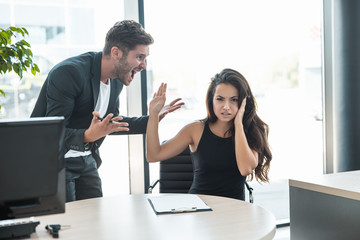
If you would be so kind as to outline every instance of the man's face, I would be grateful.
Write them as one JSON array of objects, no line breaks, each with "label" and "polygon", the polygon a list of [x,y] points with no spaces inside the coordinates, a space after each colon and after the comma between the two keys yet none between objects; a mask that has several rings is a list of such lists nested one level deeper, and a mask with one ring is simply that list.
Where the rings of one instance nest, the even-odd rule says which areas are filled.
[{"label": "man's face", "polygon": [[127,55],[125,57],[124,53],[121,58],[115,63],[114,76],[115,78],[119,78],[122,83],[126,86],[129,86],[132,81],[133,80],[136,73],[141,71],[146,68],[146,64],[145,60],[146,58],[149,54],[149,46],[145,45],[139,45],[133,50],[129,51]]}]

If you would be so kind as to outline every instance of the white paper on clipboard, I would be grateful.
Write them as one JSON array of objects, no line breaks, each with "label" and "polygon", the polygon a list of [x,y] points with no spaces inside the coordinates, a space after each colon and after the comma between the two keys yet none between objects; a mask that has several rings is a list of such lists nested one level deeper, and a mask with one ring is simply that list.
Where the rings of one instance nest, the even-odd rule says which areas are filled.
[{"label": "white paper on clipboard", "polygon": [[196,195],[190,194],[162,194],[164,195],[153,196],[149,196],[148,199],[152,207],[156,214],[175,213],[184,212],[207,211],[211,211],[212,209],[204,203],[202,199]]}]

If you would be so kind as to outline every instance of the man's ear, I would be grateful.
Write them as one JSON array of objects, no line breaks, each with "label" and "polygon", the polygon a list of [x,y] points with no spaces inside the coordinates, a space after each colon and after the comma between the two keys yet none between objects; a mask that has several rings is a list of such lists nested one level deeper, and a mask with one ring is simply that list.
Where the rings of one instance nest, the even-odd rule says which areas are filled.
[{"label": "man's ear", "polygon": [[122,51],[116,46],[113,46],[111,49],[111,54],[112,58],[117,59],[117,60],[121,59],[122,55],[123,55]]}]

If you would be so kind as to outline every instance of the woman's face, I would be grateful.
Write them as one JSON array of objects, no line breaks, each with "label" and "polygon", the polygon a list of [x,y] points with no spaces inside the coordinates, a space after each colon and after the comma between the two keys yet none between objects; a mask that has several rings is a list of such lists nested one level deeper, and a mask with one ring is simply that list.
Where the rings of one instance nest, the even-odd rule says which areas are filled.
[{"label": "woman's face", "polygon": [[215,114],[218,119],[218,120],[228,122],[233,120],[238,112],[239,106],[238,101],[239,103],[238,91],[233,85],[229,84],[221,83],[215,89],[215,91],[213,99],[213,109]]}]

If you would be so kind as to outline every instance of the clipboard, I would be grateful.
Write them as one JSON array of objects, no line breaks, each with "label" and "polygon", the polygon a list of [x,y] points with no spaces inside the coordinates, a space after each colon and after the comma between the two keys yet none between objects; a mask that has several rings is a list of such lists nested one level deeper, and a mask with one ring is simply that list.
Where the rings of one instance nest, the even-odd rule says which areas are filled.
[{"label": "clipboard", "polygon": [[148,200],[154,211],[157,215],[160,214],[185,213],[189,212],[204,211],[212,211],[212,209],[204,203],[202,199],[196,195],[190,194],[162,194],[164,195],[152,196],[148,197]]}]

